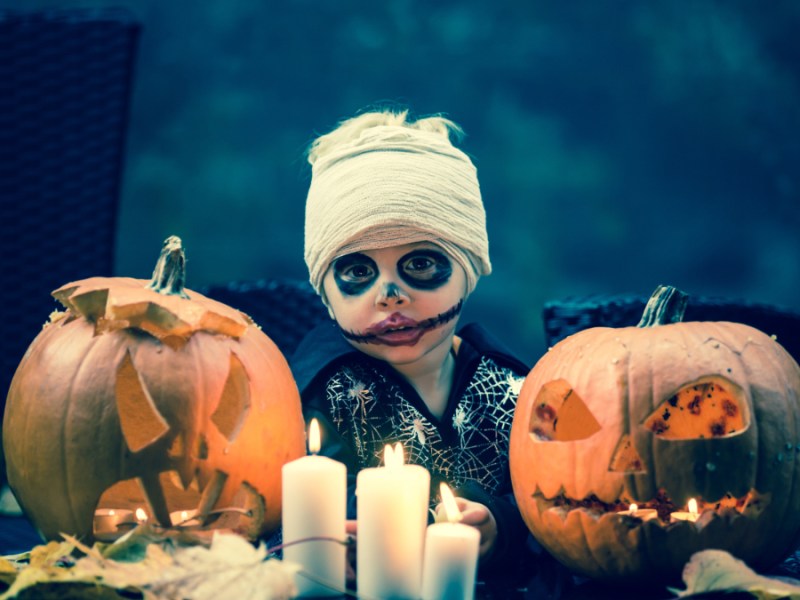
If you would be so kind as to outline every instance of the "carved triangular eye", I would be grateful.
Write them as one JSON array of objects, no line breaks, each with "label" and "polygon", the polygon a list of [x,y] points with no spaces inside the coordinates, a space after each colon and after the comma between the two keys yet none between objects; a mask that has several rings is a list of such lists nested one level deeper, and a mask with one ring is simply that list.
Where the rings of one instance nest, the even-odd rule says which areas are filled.
[{"label": "carved triangular eye", "polygon": [[719,375],[701,378],[683,387],[664,401],[644,421],[644,427],[660,438],[671,440],[678,440],[725,437],[741,433],[749,426],[750,417],[744,395],[740,387]]},{"label": "carved triangular eye", "polygon": [[532,437],[535,441],[575,441],[585,439],[600,431],[601,427],[597,420],[580,397],[566,380],[561,379],[549,382],[542,386],[537,396],[532,413],[529,430]]},{"label": "carved triangular eye", "polygon": [[129,352],[127,352],[117,372],[115,388],[117,408],[121,427],[125,440],[130,450],[135,453],[149,446],[158,440],[169,431],[169,424],[159,412],[137,372]]},{"label": "carved triangular eye", "polygon": [[211,418],[218,429],[229,441],[233,441],[241,430],[251,406],[249,378],[241,361],[235,354],[231,352],[229,373],[218,404]]},{"label": "carved triangular eye", "polygon": [[643,461],[633,445],[630,434],[624,434],[618,443],[609,466],[609,471],[622,472],[646,472]]}]

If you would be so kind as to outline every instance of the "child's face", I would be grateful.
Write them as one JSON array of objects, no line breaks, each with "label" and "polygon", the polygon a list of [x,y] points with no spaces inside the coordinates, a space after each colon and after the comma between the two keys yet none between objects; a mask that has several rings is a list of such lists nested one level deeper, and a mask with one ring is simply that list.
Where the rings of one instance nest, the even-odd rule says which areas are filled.
[{"label": "child's face", "polygon": [[450,345],[466,293],[466,278],[463,268],[438,246],[428,242],[410,244],[349,254],[335,260],[324,277],[323,286],[329,305],[342,332],[352,345],[370,356],[398,365],[412,363],[443,344]]}]

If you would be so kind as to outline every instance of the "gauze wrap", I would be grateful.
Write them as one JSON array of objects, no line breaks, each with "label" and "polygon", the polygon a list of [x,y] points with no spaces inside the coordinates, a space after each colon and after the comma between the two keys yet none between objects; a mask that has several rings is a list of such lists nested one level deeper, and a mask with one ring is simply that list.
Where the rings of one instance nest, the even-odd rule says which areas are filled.
[{"label": "gauze wrap", "polygon": [[311,284],[327,304],[322,287],[323,278],[333,260],[349,253],[425,241],[437,243],[463,267],[467,277],[468,294],[473,290],[479,277],[491,273],[485,215],[475,167],[467,155],[453,146],[444,134],[396,126],[380,125],[363,130],[356,140],[340,144],[316,159],[312,166],[312,179],[306,202],[305,238],[304,254]]}]

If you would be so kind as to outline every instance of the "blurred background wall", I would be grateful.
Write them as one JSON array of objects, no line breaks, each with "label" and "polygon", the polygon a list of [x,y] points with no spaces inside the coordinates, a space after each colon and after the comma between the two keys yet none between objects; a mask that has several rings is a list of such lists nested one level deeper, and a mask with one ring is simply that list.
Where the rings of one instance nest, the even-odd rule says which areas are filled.
[{"label": "blurred background wall", "polygon": [[659,283],[675,284],[691,294],[744,299],[797,309],[800,279],[800,2],[785,0],[758,3],[741,0],[557,1],[527,0],[292,0],[96,0],[92,1],[0,0],[0,8],[26,9],[124,6],[143,24],[132,105],[114,274],[148,278],[164,237],[181,235],[188,253],[188,287],[259,278],[303,278],[303,209],[309,174],[303,151],[312,139],[369,104],[391,101],[407,105],[418,115],[443,112],[462,125],[468,135],[461,145],[478,166],[488,218],[494,274],[482,280],[469,302],[465,319],[482,321],[531,363],[544,351],[541,311],[545,301],[570,295],[621,293],[649,294]]}]

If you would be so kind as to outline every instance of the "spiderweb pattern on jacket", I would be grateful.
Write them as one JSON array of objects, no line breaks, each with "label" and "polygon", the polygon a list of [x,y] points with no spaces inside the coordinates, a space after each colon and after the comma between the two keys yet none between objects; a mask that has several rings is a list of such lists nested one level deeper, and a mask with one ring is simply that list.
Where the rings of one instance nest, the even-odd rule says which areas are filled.
[{"label": "spiderweb pattern on jacket", "polygon": [[434,475],[442,478],[459,487],[472,480],[491,493],[499,490],[507,470],[509,435],[516,402],[523,380],[509,369],[501,367],[489,358],[483,357],[447,423],[433,424],[406,396],[408,391],[376,368],[365,364],[344,366],[331,376],[326,387],[332,422],[342,436],[352,444],[362,468],[382,465],[384,445],[402,441],[407,462],[425,466]]}]

